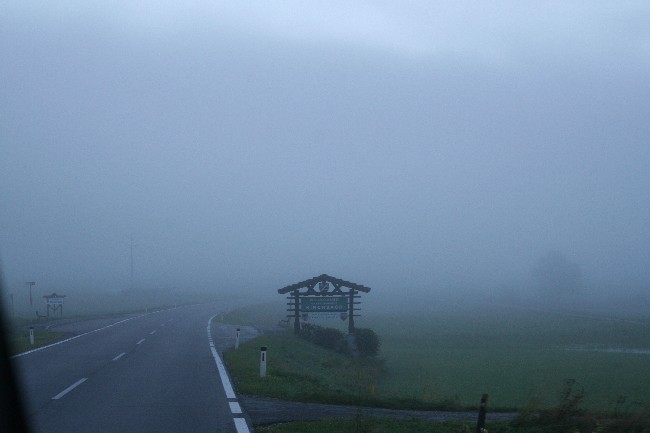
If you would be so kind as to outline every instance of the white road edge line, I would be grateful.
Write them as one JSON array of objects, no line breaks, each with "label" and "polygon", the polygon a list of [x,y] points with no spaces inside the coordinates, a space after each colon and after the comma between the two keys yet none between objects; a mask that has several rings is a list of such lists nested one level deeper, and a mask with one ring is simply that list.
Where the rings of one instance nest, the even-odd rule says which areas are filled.
[{"label": "white road edge line", "polygon": [[139,345],[146,340],[144,339],[146,338],[144,338],[140,340],[135,344]]},{"label": "white road edge line", "polygon": [[116,361],[118,360],[126,354],[127,353],[123,352],[122,353],[118,355],[114,358],[113,357],[112,361]]},{"label": "white road edge line", "polygon": [[90,334],[106,329],[127,321],[132,320],[142,316],[136,316],[119,321],[101,328],[96,329],[79,335],[44,346],[37,348],[21,353],[11,356],[10,359],[12,359],[33,353],[42,350],[61,344],[65,343]]},{"label": "white road edge line", "polygon": [[217,352],[213,345],[210,348],[213,356],[215,360],[218,370],[224,389],[227,399],[235,399],[236,397],[224,365]]},{"label": "white road edge line", "polygon": [[241,414],[242,412],[241,408],[238,402],[229,402],[230,409],[233,414]]},{"label": "white road edge line", "polygon": [[61,398],[78,386],[87,380],[87,378],[82,378],[55,396],[51,398],[53,399],[51,400],[57,400]]},{"label": "white road edge line", "polygon": [[[228,399],[236,399],[237,398],[232,387],[231,383],[224,365],[216,349],[212,340],[211,327],[211,322],[216,315],[209,319],[207,327],[207,331],[209,346],[215,360],[224,390]],[[236,428],[237,433],[250,433],[250,431],[246,419],[242,417],[233,417],[234,424]],[[235,401],[236,402],[229,402],[230,409],[233,414],[241,414],[242,412],[239,403]]]},{"label": "white road edge line", "polygon": [[244,418],[236,417],[234,420],[235,426],[238,433],[250,433],[248,426],[245,419]]}]

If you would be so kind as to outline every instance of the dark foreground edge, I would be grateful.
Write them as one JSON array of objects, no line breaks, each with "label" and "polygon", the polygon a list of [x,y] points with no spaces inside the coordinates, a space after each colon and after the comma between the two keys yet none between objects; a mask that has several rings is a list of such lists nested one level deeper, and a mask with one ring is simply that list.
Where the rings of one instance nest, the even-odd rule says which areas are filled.
[{"label": "dark foreground edge", "polygon": [[[247,396],[241,395],[240,400],[253,424],[257,426],[293,421],[311,421],[329,419],[353,418],[357,416],[402,419],[420,419],[439,422],[448,421],[476,421],[477,412],[460,412],[403,410],[336,405],[313,403],[305,403],[286,401],[273,398]],[[514,412],[507,413],[487,413],[487,421],[510,421],[518,415]]]},{"label": "dark foreground edge", "polygon": [[[21,433],[30,431],[28,427],[22,403],[23,401],[19,387],[16,379],[15,370],[10,359],[10,350],[7,329],[8,331],[7,323],[4,316],[5,310],[1,297],[0,299],[0,426],[3,426],[3,431]],[[0,271],[0,293],[4,293],[3,274]]]}]

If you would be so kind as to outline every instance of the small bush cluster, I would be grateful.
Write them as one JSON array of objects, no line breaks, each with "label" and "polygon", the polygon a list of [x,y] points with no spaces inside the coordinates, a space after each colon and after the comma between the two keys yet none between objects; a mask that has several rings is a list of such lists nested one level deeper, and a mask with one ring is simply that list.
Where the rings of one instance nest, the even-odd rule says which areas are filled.
[{"label": "small bush cluster", "polygon": [[302,324],[299,336],[304,339],[332,351],[344,354],[349,354],[346,336],[342,331],[311,324]]},{"label": "small bush cluster", "polygon": [[357,328],[355,331],[355,337],[358,350],[360,355],[366,357],[373,357],[378,355],[380,346],[380,340],[378,336],[372,329],[364,328]]},{"label": "small bush cluster", "polygon": [[[313,343],[332,351],[348,355],[350,354],[346,334],[339,330],[320,326],[312,324],[302,324],[300,333],[300,337]],[[379,337],[373,330],[365,328],[356,328],[354,335],[359,355],[363,357],[373,357],[377,355],[379,351],[380,343]]]},{"label": "small bush cluster", "polygon": [[650,412],[645,408],[637,413],[618,414],[618,407],[613,415],[600,412],[591,412],[582,408],[581,404],[584,398],[584,390],[578,387],[575,379],[567,379],[561,392],[559,404],[549,409],[537,410],[533,407],[525,408],[511,424],[518,432],[533,433],[592,433],[596,432],[619,433],[650,433]]}]

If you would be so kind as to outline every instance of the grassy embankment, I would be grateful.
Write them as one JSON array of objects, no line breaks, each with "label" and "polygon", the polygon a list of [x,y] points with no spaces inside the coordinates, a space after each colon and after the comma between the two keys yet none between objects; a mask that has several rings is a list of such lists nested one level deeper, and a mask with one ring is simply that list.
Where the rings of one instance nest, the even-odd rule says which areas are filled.
[{"label": "grassy embankment", "polygon": [[[240,346],[240,350],[229,350],[224,356],[235,381],[235,385],[240,393],[267,396],[296,401],[397,408],[442,409],[459,409],[446,401],[426,402],[395,398],[389,399],[376,395],[376,385],[383,373],[383,361],[367,359],[353,359],[321,348],[287,333],[280,335],[264,335]],[[329,420],[310,422],[296,422],[256,428],[256,431],[274,433],[302,432],[307,433],[339,433],[355,431],[373,433],[395,432],[417,432],[446,433],[473,432],[476,426],[474,421],[440,423],[418,420],[396,420],[361,417],[347,420]],[[259,346],[268,346],[268,364],[267,377],[259,378]],[[507,422],[489,423],[490,432],[510,432]]]},{"label": "grassy embankment", "polygon": [[[532,405],[545,409],[556,404],[565,381],[572,378],[585,393],[583,405],[588,408],[614,412],[635,412],[648,406],[647,390],[650,384],[649,354],[603,351],[607,349],[650,349],[650,324],[642,321],[609,320],[602,318],[497,307],[479,311],[462,310],[429,312],[425,314],[365,316],[358,324],[375,330],[382,339],[381,358],[385,361],[383,370],[376,365],[364,373],[366,382],[361,390],[364,399],[371,402],[414,402],[413,407],[475,407],[483,391],[490,394],[490,410],[520,408]],[[276,324],[284,313],[282,304],[245,309],[226,315],[227,322],[243,324]],[[279,352],[275,345],[294,350],[293,344],[267,341],[254,345],[268,344],[270,369],[286,366],[296,373],[301,368],[288,362],[299,353]],[[327,354],[315,354],[300,363],[311,366],[305,372],[321,378],[343,374],[337,370],[325,369],[324,363],[339,365],[339,361],[318,361]],[[315,349],[301,348],[305,356]],[[343,368],[347,370],[362,367],[352,366]],[[360,392],[349,389],[346,394]],[[352,383],[350,377],[344,382]]]},{"label": "grassy embankment", "polygon": [[[290,400],[366,406],[379,406],[400,408],[446,408],[443,401],[435,407],[430,403],[396,399],[388,400],[376,396],[376,384],[383,374],[383,362],[379,360],[356,360],[328,351],[296,337],[289,332],[283,335],[264,335],[242,345],[238,351],[232,350],[225,353],[226,361],[233,376],[238,391],[247,394],[269,396]],[[438,423],[420,420],[399,420],[359,417],[351,419],[283,423],[271,426],[256,427],[256,431],[271,433],[341,433],[356,432],[379,433],[402,433],[411,432],[448,433],[473,432],[476,426],[474,421]],[[225,321],[232,323],[242,323],[269,326],[276,323],[276,314],[272,308],[246,307],[225,315]],[[259,378],[259,346],[268,346],[268,363],[267,378]],[[509,432],[508,423],[498,422],[487,425],[492,433]]]},{"label": "grassy embankment", "polygon": [[[375,329],[383,339],[382,361],[373,361],[367,366],[361,361],[352,361],[290,336],[263,336],[225,355],[241,392],[297,400],[395,407],[430,408],[450,406],[457,409],[472,405],[482,391],[490,393],[489,410],[514,406],[520,409],[521,417],[513,422],[492,423],[486,426],[492,433],[650,432],[650,403],[644,391],[650,384],[650,372],[647,368],[650,324],[643,320],[624,320],[500,307],[479,311],[463,310],[428,312],[424,314],[384,315],[367,318],[359,325]],[[361,431],[371,433],[421,431],[436,433],[474,432],[474,422],[446,423],[359,418],[360,419],[288,423],[258,429],[270,433],[301,432],[308,433]],[[265,305],[237,311],[225,316],[231,323],[265,325],[274,324],[283,313],[280,308]],[[259,345],[269,346],[269,377],[262,381],[258,376]]]},{"label": "grassy embankment", "polygon": [[[493,423],[486,426],[492,433],[650,432],[650,401],[645,391],[650,383],[650,372],[647,368],[650,353],[649,322],[642,319],[619,319],[501,307],[479,310],[463,309],[432,311],[420,314],[371,316],[359,321],[360,326],[372,328],[381,336],[383,364],[379,360],[364,366],[363,361],[351,361],[296,339],[289,333],[284,336],[263,336],[225,355],[240,392],[307,401],[321,401],[352,404],[419,408],[448,406],[460,408],[474,403],[483,391],[490,394],[489,410],[518,407],[522,417],[510,423]],[[406,421],[357,419],[284,424],[259,429],[268,433],[311,432],[365,432],[378,433],[387,431],[472,432],[475,427],[472,422],[447,424]],[[276,323],[282,316],[281,306],[265,305],[237,311],[225,316],[230,323],[263,325]],[[269,377],[263,380],[258,377],[259,345],[269,346]]]},{"label": "grassy embankment", "polygon": [[[432,422],[420,420],[402,420],[367,418],[360,419],[293,422],[268,426],[256,427],[256,431],[260,433],[346,433],[354,432],[373,433],[410,433],[414,432],[423,433],[474,433],[476,428],[475,423],[470,421],[464,422]],[[488,425],[490,433],[515,433],[507,423],[501,422]]]},{"label": "grassy embankment", "polygon": [[[509,309],[477,312],[441,312],[408,316],[386,315],[364,318],[359,325],[374,328],[382,338],[381,356],[385,362],[351,360],[288,336],[265,336],[234,354],[229,352],[227,358],[241,392],[299,400],[408,408],[451,408],[474,407],[481,392],[490,392],[490,409],[529,406],[536,408],[549,407],[556,403],[564,380],[572,378],[584,389],[586,407],[598,408],[603,413],[641,412],[649,406],[645,391],[650,383],[650,372],[647,368],[648,355],[641,353],[607,352],[603,349],[646,349],[650,348],[649,325],[643,321],[605,320],[601,318]],[[240,324],[276,325],[283,313],[282,307],[265,305],[236,311],[225,316],[227,321]],[[269,379],[262,384],[257,376],[259,345],[269,346]],[[17,327],[16,353],[30,349],[26,328]],[[62,334],[50,331],[36,334],[36,347],[56,341]],[[568,349],[596,349],[601,351],[573,350]],[[316,428],[314,423],[306,428]]]},{"label": "grassy embankment", "polygon": [[16,319],[10,326],[8,333],[8,338],[12,354],[17,354],[36,348],[50,344],[70,336],[68,334],[54,331],[46,329],[34,328],[34,345],[30,345],[29,334],[29,321],[25,319]]},{"label": "grassy embankment", "polygon": [[[377,405],[372,393],[372,388],[380,378],[382,364],[373,360],[355,360],[319,347],[289,334],[284,335],[263,335],[241,346],[239,350],[231,350],[224,355],[239,391],[246,394],[268,396],[297,401],[351,404]],[[259,377],[259,346],[268,346],[268,367],[267,376],[263,379]]]}]

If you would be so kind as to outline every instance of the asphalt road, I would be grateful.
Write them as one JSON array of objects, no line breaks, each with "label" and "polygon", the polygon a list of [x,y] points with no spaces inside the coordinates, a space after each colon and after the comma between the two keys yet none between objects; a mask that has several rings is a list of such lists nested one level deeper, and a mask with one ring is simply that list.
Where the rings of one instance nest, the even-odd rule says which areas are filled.
[{"label": "asphalt road", "polygon": [[218,368],[220,352],[228,343],[230,330],[212,320],[209,333],[208,324],[212,316],[228,309],[225,305],[197,305],[143,315],[117,318],[74,339],[13,358],[23,385],[27,412],[35,432],[84,432],[156,432],[233,432],[244,433],[250,430],[250,423],[240,411],[237,396],[228,395],[229,379]]}]

